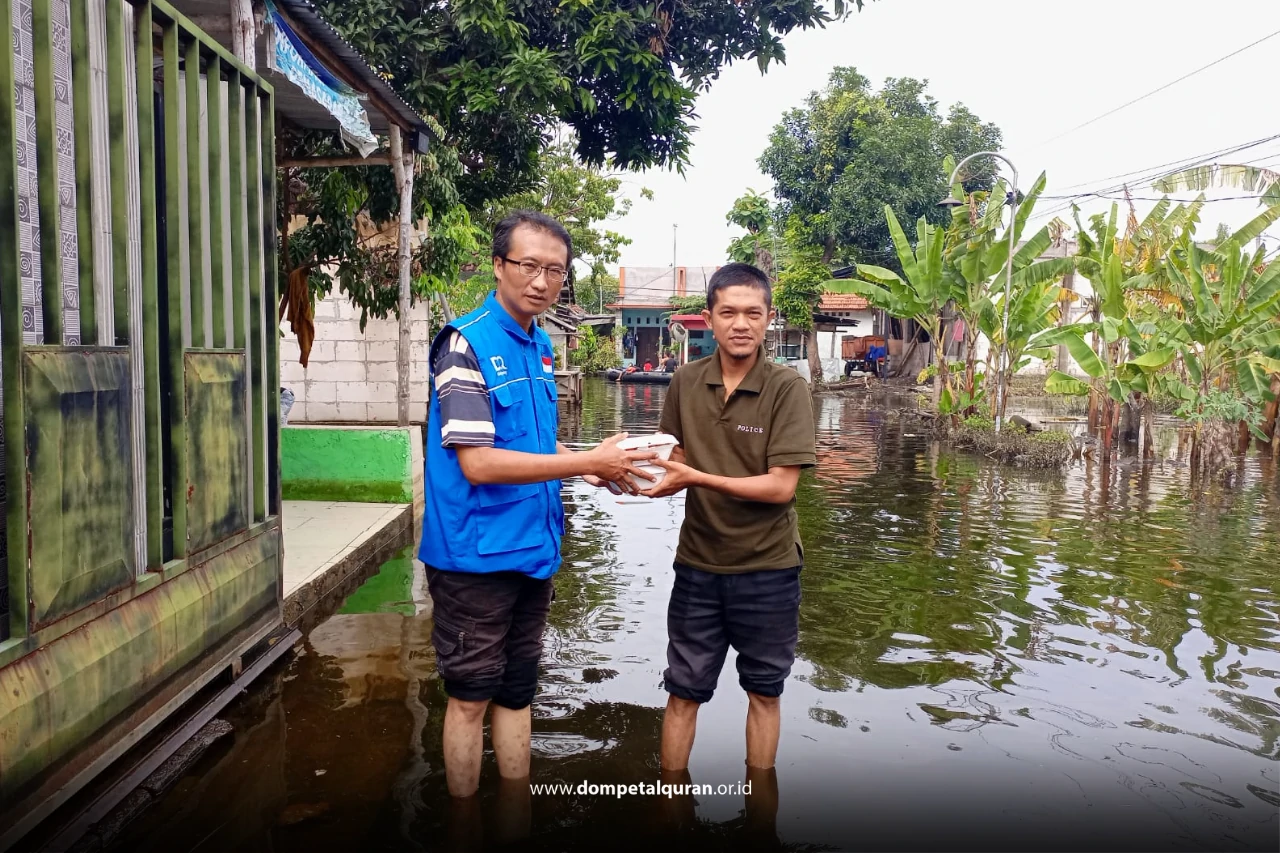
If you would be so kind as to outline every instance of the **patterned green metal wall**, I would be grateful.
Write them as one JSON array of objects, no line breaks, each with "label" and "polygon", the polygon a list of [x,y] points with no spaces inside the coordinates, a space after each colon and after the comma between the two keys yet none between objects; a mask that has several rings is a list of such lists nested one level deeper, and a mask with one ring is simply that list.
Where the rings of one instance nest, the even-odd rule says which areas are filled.
[{"label": "patterned green metal wall", "polygon": [[249,485],[248,426],[246,422],[246,368],[243,352],[187,352],[186,357],[187,413],[187,523],[188,551],[193,554],[247,527],[251,516]]},{"label": "patterned green metal wall", "polygon": [[131,384],[127,349],[33,349],[24,352],[27,413],[26,435],[32,524],[30,534],[31,598],[33,605],[33,627],[40,628],[114,591],[130,585],[135,577],[133,492],[130,423]]},{"label": "patterned green metal wall", "polygon": [[273,92],[269,85],[163,0],[0,0],[0,461],[0,686],[0,836],[6,831],[11,796],[34,797],[88,755],[111,747],[102,739],[208,663],[208,653],[280,619],[281,559],[278,488],[278,362]]}]

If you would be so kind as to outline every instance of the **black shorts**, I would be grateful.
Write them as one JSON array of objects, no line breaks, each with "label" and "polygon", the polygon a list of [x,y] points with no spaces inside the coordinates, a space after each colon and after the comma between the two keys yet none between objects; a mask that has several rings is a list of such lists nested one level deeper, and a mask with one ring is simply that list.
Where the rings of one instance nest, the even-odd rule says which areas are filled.
[{"label": "black shorts", "polygon": [[434,607],[432,641],[436,654],[437,668],[449,696],[466,701],[492,700],[496,704],[516,710],[529,706],[536,692],[538,664],[542,653],[542,638],[554,592],[552,579],[538,580],[517,572],[467,573],[440,570],[427,566],[427,580]]},{"label": "black shorts", "polygon": [[798,616],[801,593],[799,568],[732,574],[710,573],[678,563],[674,566],[676,577],[668,612],[668,667],[664,673],[664,687],[672,695],[699,703],[708,702],[713,694],[730,645],[737,651],[737,668],[742,689],[764,697],[780,697],[793,664],[798,636]]}]

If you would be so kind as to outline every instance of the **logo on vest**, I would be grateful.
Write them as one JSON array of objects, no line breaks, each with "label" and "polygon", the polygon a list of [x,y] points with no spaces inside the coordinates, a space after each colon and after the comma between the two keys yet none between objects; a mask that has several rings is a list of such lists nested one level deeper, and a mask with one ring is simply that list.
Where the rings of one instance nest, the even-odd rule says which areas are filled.
[{"label": "logo on vest", "polygon": [[508,371],[503,358],[499,355],[490,357],[491,364],[498,376],[506,376]]},{"label": "logo on vest", "polygon": [[738,424],[737,426],[737,430],[743,432],[763,435],[765,431],[763,427]]}]

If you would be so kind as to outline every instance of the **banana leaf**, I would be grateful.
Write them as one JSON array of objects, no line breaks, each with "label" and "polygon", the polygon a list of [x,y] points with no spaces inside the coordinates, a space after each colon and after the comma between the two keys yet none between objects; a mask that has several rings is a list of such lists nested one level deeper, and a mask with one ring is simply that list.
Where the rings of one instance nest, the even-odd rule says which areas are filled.
[{"label": "banana leaf", "polygon": [[1269,395],[1269,380],[1262,368],[1249,360],[1237,361],[1237,379],[1241,391],[1247,398],[1257,401],[1265,400]]},{"label": "banana leaf", "polygon": [[1090,385],[1079,379],[1058,371],[1054,369],[1047,378],[1045,387],[1046,393],[1076,396],[1083,396],[1089,393]]},{"label": "banana leaf", "polygon": [[1132,359],[1127,362],[1145,370],[1157,370],[1172,362],[1176,354],[1174,349],[1160,349],[1151,351]]},{"label": "banana leaf", "polygon": [[886,219],[897,256],[907,279],[914,281],[917,274],[917,266],[915,258],[911,250],[910,243],[890,205],[886,204],[885,209]]},{"label": "banana leaf", "polygon": [[1256,366],[1268,374],[1280,374],[1280,358],[1275,358],[1259,354],[1255,354],[1248,357],[1248,361]]},{"label": "banana leaf", "polygon": [[1258,237],[1272,224],[1280,218],[1280,204],[1273,204],[1229,237],[1229,242],[1233,243],[1238,246],[1243,246]]},{"label": "banana leaf", "polygon": [[1065,337],[1062,342],[1067,348],[1072,357],[1084,372],[1092,378],[1100,378],[1105,372],[1105,366],[1087,342],[1081,337],[1071,335]]},{"label": "banana leaf", "polygon": [[1254,282],[1246,300],[1246,307],[1252,311],[1257,311],[1280,295],[1280,262],[1272,261]]}]

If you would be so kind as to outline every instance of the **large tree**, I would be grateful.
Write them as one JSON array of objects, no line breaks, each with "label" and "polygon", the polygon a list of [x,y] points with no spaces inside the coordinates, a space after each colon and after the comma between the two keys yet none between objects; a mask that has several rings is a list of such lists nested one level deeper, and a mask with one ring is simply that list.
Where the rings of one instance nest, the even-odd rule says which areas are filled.
[{"label": "large tree", "polygon": [[433,116],[444,126],[445,142],[459,151],[468,170],[460,184],[464,201],[473,206],[514,191],[513,181],[532,175],[540,147],[556,123],[568,124],[577,134],[577,154],[583,162],[599,165],[609,159],[621,169],[682,163],[688,153],[694,98],[715,79],[723,65],[753,56],[762,69],[786,56],[779,37],[795,29],[823,26],[863,0],[686,0],[637,3],[626,0],[457,0],[447,3],[418,0],[320,0],[321,13],[423,114]]},{"label": "large tree", "polygon": [[[810,94],[804,106],[787,112],[771,134],[769,145],[759,159],[760,168],[773,179],[779,222],[798,216],[805,226],[807,241],[821,248],[824,262],[862,263],[897,268],[897,257],[884,213],[886,204],[907,222],[923,217],[932,224],[946,224],[951,216],[936,204],[949,190],[940,164],[947,155],[964,156],[975,151],[999,149],[1002,133],[993,123],[985,123],[960,103],[952,106],[945,116],[926,91],[927,82],[908,78],[889,78],[878,92],[854,68],[838,67],[832,71],[826,88]],[[966,190],[989,189],[994,174],[991,162],[975,162],[967,171]]]},{"label": "large tree", "polygon": [[[581,164],[575,159],[573,139],[561,139],[546,149],[540,158],[534,183],[526,190],[488,203],[476,215],[476,221],[486,234],[509,212],[520,209],[534,210],[549,214],[565,225],[572,239],[575,257],[573,287],[578,304],[589,310],[596,310],[618,298],[618,279],[607,271],[620,261],[622,247],[631,243],[631,239],[607,226],[626,215],[634,201],[623,193],[624,176],[619,173]],[[474,306],[494,284],[487,243],[480,247],[467,266],[478,273],[458,294],[453,307],[460,313]],[[654,198],[650,189],[640,187],[639,196],[648,199]]]},{"label": "large tree", "polygon": [[[640,4],[622,0],[457,0],[447,3],[418,0],[318,0],[318,10],[435,128],[432,153],[420,162],[415,189],[413,219],[430,223],[430,237],[417,253],[415,291],[452,285],[459,258],[474,246],[477,222],[495,201],[532,191],[539,185],[542,155],[562,127],[573,131],[573,156],[584,164],[622,169],[681,167],[687,162],[695,98],[734,60],[754,57],[762,71],[785,56],[780,37],[793,30],[822,26],[861,6],[864,0],[661,0]],[[280,197],[294,200],[310,218],[282,258],[287,271],[305,266],[313,294],[332,288],[323,266],[337,266],[340,285],[369,315],[384,316],[397,307],[385,285],[386,252],[370,252],[369,233],[382,231],[398,215],[399,203],[389,169],[378,167],[342,170],[306,170],[286,176]],[[282,150],[293,157],[336,153],[333,137],[283,135]]]}]

